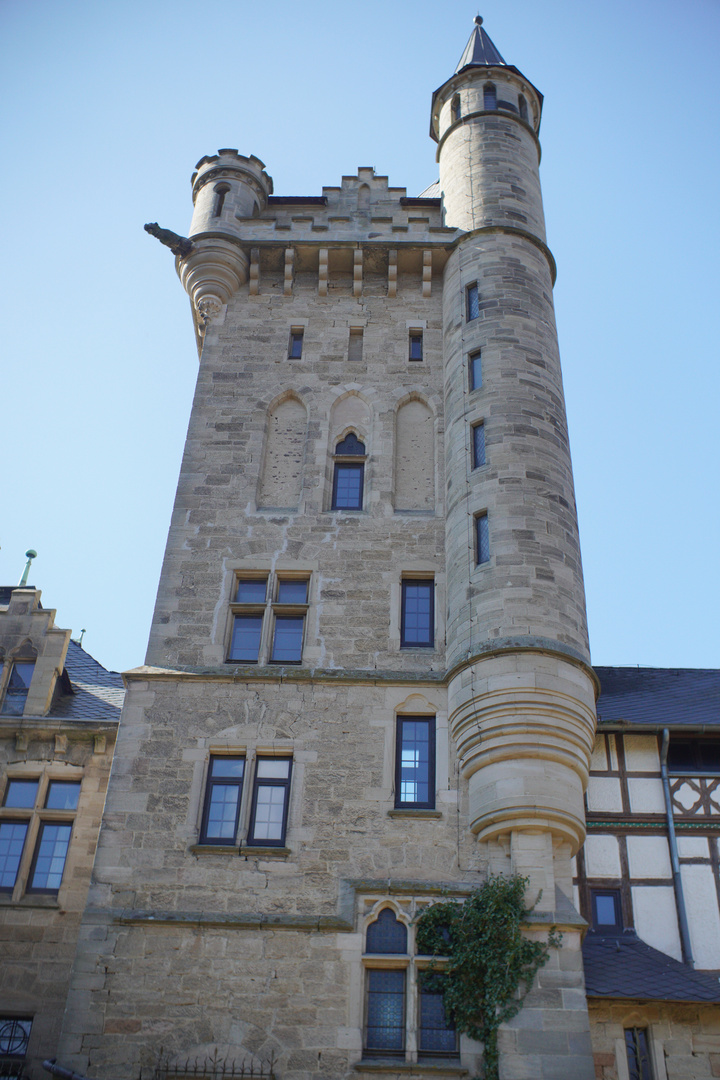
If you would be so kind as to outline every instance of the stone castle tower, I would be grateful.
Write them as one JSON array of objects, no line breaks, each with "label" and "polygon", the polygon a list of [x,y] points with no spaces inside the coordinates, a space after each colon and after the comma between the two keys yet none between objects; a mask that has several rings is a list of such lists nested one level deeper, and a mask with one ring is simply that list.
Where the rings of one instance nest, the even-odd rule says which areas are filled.
[{"label": "stone castle tower", "polygon": [[456,71],[432,96],[431,128],[440,169],[439,185],[413,199],[368,167],[311,197],[277,197],[262,162],[227,148],[201,160],[193,177],[194,215],[188,244],[176,245],[178,273],[191,298],[200,354],[200,370],[145,667],[132,671],[59,1060],[95,1077],[134,1077],[163,1050],[173,1062],[217,1053],[290,1080],[403,1071],[408,1076],[477,1074],[482,1049],[447,1026],[437,995],[422,989],[414,940],[416,914],[440,895],[464,896],[490,873],[526,875],[537,935],[556,924],[565,935],[518,1016],[501,1034],[502,1076],[586,1079],[594,1076],[579,945],[583,923],[572,904],[571,859],[584,839],[583,797],[593,736],[595,684],[589,660],[580,552],[552,295],[554,261],[546,244],[538,170],[542,94],[495,49],[478,19]]}]

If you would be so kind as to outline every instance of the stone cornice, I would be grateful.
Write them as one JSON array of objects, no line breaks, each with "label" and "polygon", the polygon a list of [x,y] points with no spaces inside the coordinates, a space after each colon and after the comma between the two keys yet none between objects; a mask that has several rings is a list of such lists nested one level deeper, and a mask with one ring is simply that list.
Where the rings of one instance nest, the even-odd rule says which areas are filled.
[{"label": "stone cornice", "polygon": [[454,242],[453,246],[457,246],[468,239],[485,233],[492,234],[504,234],[518,237],[526,240],[539,249],[547,260],[550,272],[553,287],[557,277],[557,265],[551,251],[542,240],[530,232],[518,227],[501,224],[493,224],[480,227],[460,234]]}]

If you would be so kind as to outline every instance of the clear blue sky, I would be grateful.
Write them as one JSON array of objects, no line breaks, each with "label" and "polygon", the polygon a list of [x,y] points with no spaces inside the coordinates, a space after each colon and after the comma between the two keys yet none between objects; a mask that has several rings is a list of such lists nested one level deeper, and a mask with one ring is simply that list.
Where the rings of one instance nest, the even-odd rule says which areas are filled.
[{"label": "clear blue sky", "polygon": [[[351,5],[321,0],[260,6],[247,0],[4,0],[0,6],[0,91],[4,105],[2,301],[3,307],[1,584],[17,583],[30,545],[39,551],[32,577],[63,627],[86,628],[85,647],[108,667],[122,669],[142,663],[197,369],[189,302],[175,275],[172,256],[142,230],[147,220],[186,233],[191,216],[190,175],[200,157],[228,145],[263,159],[280,195],[314,194],[367,164],[416,195],[438,176],[428,128],[431,92],[452,73],[472,27],[476,7],[458,2],[371,0]],[[720,249],[720,3],[716,0],[609,0],[597,5],[571,0],[486,0],[481,9],[486,29],[507,61],[517,66],[545,93],[542,176],[549,242],[559,265],[556,301],[573,454],[594,663],[718,667],[718,253]]]}]

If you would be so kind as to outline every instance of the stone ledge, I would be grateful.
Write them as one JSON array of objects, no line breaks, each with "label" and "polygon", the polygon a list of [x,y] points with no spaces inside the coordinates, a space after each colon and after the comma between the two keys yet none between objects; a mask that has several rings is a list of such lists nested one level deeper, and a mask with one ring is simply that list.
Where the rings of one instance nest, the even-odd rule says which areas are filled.
[{"label": "stone ledge", "polygon": [[199,844],[191,845],[188,850],[195,855],[210,855],[214,854],[227,855],[233,855],[237,856],[240,852],[240,847],[236,845],[205,844]]},{"label": "stone ledge", "polygon": [[387,811],[387,815],[391,817],[408,818],[426,818],[443,819],[443,814],[439,810],[415,808],[395,808]]},{"label": "stone ledge", "polygon": [[238,913],[178,911],[154,911],[138,909],[126,909],[114,917],[113,921],[122,925],[182,925],[208,928],[281,930],[298,931],[347,932],[354,930],[353,924],[337,916],[273,915],[266,915],[254,913]]},{"label": "stone ledge", "polygon": [[410,1062],[386,1059],[364,1059],[354,1064],[353,1069],[357,1072],[440,1075],[467,1076],[470,1071],[458,1062],[450,1061],[432,1061]]}]

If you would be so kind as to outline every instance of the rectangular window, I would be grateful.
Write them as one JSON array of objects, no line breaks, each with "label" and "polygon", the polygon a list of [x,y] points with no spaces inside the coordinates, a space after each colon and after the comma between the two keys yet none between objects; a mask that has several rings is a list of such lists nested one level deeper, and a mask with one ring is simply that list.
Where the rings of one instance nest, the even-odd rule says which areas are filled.
[{"label": "rectangular window", "polygon": [[266,577],[259,579],[239,579],[237,583],[237,589],[235,598],[235,602],[239,604],[264,604],[266,599],[267,583]]},{"label": "rectangular window", "polygon": [[671,774],[680,775],[684,774],[697,775],[701,774],[710,775],[716,775],[720,773],[720,740],[714,739],[699,739],[677,738],[673,736],[670,741],[668,753],[668,769]]},{"label": "rectangular window", "polygon": [[404,1051],[405,1041],[405,991],[406,975],[404,970],[374,970],[367,970],[367,993],[366,1050],[372,1054],[399,1054]]},{"label": "rectangular window", "polygon": [[348,356],[348,361],[354,362],[358,362],[362,360],[363,352],[363,330],[360,328],[351,328],[349,333]]},{"label": "rectangular window", "polygon": [[364,464],[358,464],[336,463],[334,470],[332,502],[331,509],[362,510],[364,478]]},{"label": "rectangular window", "polygon": [[27,822],[4,821],[0,825],[0,892],[12,892],[15,885],[25,842],[28,826]]},{"label": "rectangular window", "polygon": [[490,554],[488,517],[485,512],[476,516],[475,521],[476,543],[476,564],[479,565],[489,562]]},{"label": "rectangular window", "polygon": [[409,361],[423,361],[423,330],[411,330],[409,333]]},{"label": "rectangular window", "polygon": [[265,846],[284,846],[286,833],[292,758],[269,757],[265,758],[259,757],[256,763],[255,779],[247,844]]},{"label": "rectangular window", "polygon": [[302,660],[302,648],[304,624],[304,616],[292,616],[276,615],[271,659],[270,663],[285,664],[300,664]]},{"label": "rectangular window", "polygon": [[610,889],[602,890],[594,888],[591,892],[592,918],[592,929],[607,935],[616,935],[621,933],[623,928],[621,898],[620,890]]},{"label": "rectangular window", "polygon": [[472,428],[472,447],[473,469],[486,465],[485,440],[485,435],[484,422],[476,423]]},{"label": "rectangular window", "polygon": [[45,802],[45,808],[58,810],[71,811],[77,810],[78,806],[81,784],[80,782],[56,781],[50,781]]},{"label": "rectangular window", "polygon": [[200,843],[213,844],[234,844],[237,835],[245,767],[245,758],[240,757],[211,757],[200,836]]},{"label": "rectangular window", "polygon": [[422,1057],[458,1055],[458,1046],[457,1033],[453,1024],[446,1016],[443,997],[444,981],[442,974],[422,970],[418,975],[419,989],[419,1000],[418,1049]]},{"label": "rectangular window", "polygon": [[60,888],[72,830],[71,824],[62,824],[43,822],[40,827],[32,868],[28,892],[56,893]]},{"label": "rectangular window", "polygon": [[479,304],[479,292],[477,282],[466,286],[466,321],[471,321],[477,319],[480,313]]},{"label": "rectangular window", "polygon": [[471,354],[468,359],[469,386],[470,391],[479,390],[482,386],[482,376],[481,353],[482,352],[478,351]]},{"label": "rectangular window", "polygon": [[647,1030],[642,1028],[633,1028],[624,1030],[628,1066],[629,1080],[653,1080],[653,1072],[651,1063]]},{"label": "rectangular window", "polygon": [[15,808],[34,809],[39,786],[39,780],[15,780],[11,779],[8,783],[5,795],[4,806],[10,808]]},{"label": "rectangular window", "polygon": [[262,630],[262,615],[252,616],[234,615],[233,630],[229,655],[228,659],[252,663],[257,663],[258,661]]},{"label": "rectangular window", "polygon": [[434,579],[411,580],[403,578],[402,585],[401,628],[401,647],[434,647]]},{"label": "rectangular window", "polygon": [[304,332],[302,328],[292,328],[290,334],[288,353],[288,357],[292,359],[298,359],[302,357],[302,352]]},{"label": "rectangular window", "polygon": [[[32,1026],[32,1019],[4,1016],[0,1016],[0,1055],[18,1059],[26,1056],[28,1048],[30,1034]],[[14,1071],[18,1067],[18,1062],[13,1066],[13,1070],[2,1074],[7,1076],[22,1075]]]},{"label": "rectangular window", "polygon": [[280,579],[278,583],[278,593],[277,602],[281,604],[307,604],[308,598],[308,579]]},{"label": "rectangular window", "polygon": [[11,667],[5,693],[0,710],[0,714],[8,716],[23,716],[26,702],[35,665],[34,661],[14,662]]},{"label": "rectangular window", "polygon": [[435,803],[435,720],[431,717],[397,717],[395,800],[395,808],[421,808],[434,809]]}]

